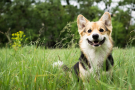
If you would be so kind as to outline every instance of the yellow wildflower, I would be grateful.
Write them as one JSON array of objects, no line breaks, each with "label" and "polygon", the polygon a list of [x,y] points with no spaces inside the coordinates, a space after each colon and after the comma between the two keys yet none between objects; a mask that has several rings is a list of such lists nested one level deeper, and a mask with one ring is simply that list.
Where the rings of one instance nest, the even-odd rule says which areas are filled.
[{"label": "yellow wildflower", "polygon": [[21,47],[22,46],[21,43],[25,38],[24,32],[23,31],[19,31],[17,32],[12,34],[12,38],[11,38],[13,41],[12,47]]},{"label": "yellow wildflower", "polygon": [[14,33],[11,35],[14,36]]},{"label": "yellow wildflower", "polygon": [[22,33],[22,31],[18,31],[21,33]]},{"label": "yellow wildflower", "polygon": [[16,35],[19,36],[18,32]]}]

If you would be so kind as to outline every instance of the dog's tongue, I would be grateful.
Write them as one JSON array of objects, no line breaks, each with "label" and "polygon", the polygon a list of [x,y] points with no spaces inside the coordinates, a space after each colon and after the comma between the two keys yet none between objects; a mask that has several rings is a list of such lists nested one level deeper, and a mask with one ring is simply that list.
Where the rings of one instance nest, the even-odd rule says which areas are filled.
[{"label": "dog's tongue", "polygon": [[99,45],[99,42],[98,41],[94,41],[93,44],[95,46]]}]

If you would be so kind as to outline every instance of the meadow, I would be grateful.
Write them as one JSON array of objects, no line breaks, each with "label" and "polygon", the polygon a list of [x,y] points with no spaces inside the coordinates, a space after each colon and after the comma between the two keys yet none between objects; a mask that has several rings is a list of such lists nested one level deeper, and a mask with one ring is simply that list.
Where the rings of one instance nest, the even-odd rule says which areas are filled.
[{"label": "meadow", "polygon": [[77,62],[80,55],[80,49],[78,48],[58,49],[46,49],[41,47],[37,48],[34,46],[27,46],[20,48],[16,49],[10,48],[1,48],[0,51],[0,90],[87,90],[131,90],[135,88],[135,47],[122,49],[118,48],[114,48],[112,54],[114,58],[113,77],[112,79],[108,79],[105,75],[100,78],[102,79],[98,80],[95,80],[92,76],[89,81],[84,85],[82,81],[78,82],[73,78],[73,80],[69,77],[68,73],[62,72],[64,71],[58,68],[59,67],[53,68],[52,64],[57,61],[60,60],[62,61],[70,68]]}]

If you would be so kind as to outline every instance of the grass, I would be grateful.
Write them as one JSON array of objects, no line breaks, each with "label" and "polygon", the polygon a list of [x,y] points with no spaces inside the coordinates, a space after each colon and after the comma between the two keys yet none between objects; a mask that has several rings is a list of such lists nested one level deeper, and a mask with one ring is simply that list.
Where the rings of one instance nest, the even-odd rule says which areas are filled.
[{"label": "grass", "polygon": [[89,81],[84,85],[82,81],[78,82],[69,77],[68,73],[65,73],[61,70],[57,68],[53,68],[52,64],[57,61],[60,60],[64,62],[68,67],[71,67],[77,62],[80,55],[80,51],[78,48],[64,49],[49,49],[39,48],[37,49],[33,46],[25,46],[25,47],[17,49],[18,50],[6,48],[1,48],[0,53],[0,90],[35,90],[83,90],[87,88],[87,90],[131,90],[135,88],[135,48],[128,48],[124,49],[114,48],[113,53],[114,60],[115,64],[113,70],[113,80],[107,79],[106,76],[102,76],[101,80],[96,81],[95,79],[91,77]]}]

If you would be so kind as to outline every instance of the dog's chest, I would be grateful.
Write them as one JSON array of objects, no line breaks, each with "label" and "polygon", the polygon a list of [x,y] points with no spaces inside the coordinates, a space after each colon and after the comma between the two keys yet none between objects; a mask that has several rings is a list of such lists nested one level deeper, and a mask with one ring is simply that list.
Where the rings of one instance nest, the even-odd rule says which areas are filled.
[{"label": "dog's chest", "polygon": [[108,49],[112,46],[110,45],[109,45],[106,43],[105,42],[102,46],[95,48],[91,47],[87,42],[88,41],[85,41],[81,43],[80,46],[82,51],[88,60],[89,64],[90,62],[91,67],[97,69],[102,67],[104,62],[105,61],[107,57],[110,52],[110,49]]},{"label": "dog's chest", "polygon": [[104,63],[105,59],[106,61],[107,53],[102,50],[94,51],[96,50],[90,49],[86,48],[88,49],[83,49],[83,52],[85,56],[86,56],[88,61],[90,64],[91,68],[88,68],[86,71],[84,68],[80,68],[80,74],[81,72],[80,76],[82,77],[86,77],[89,76],[90,73],[95,74],[93,73],[97,73],[98,74],[101,68],[103,68]]},{"label": "dog's chest", "polygon": [[89,51],[85,51],[87,57],[89,62],[90,62],[91,66],[91,68],[98,69],[104,66],[103,65],[103,64],[107,56],[107,53],[101,50],[96,50],[98,51],[94,50],[87,50]]}]

